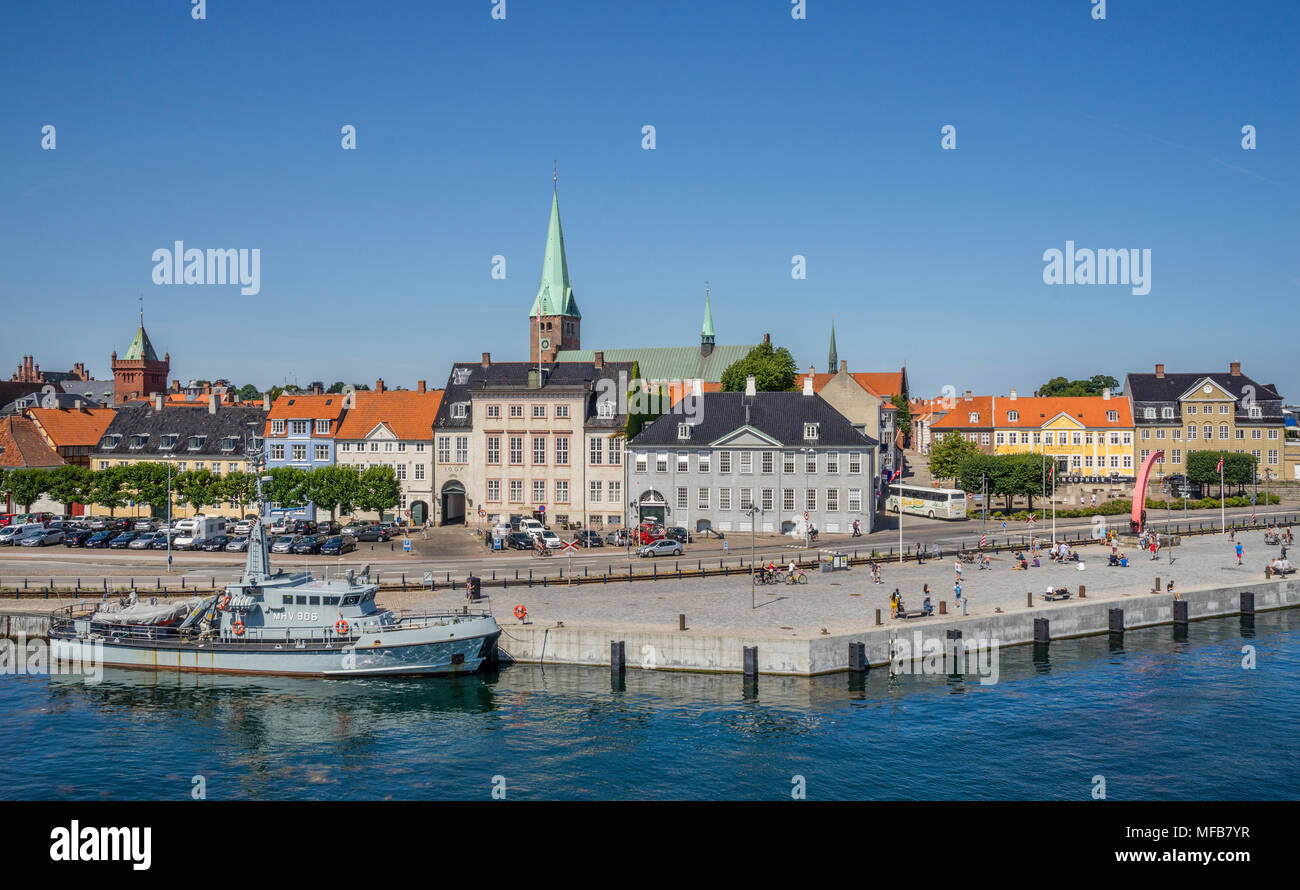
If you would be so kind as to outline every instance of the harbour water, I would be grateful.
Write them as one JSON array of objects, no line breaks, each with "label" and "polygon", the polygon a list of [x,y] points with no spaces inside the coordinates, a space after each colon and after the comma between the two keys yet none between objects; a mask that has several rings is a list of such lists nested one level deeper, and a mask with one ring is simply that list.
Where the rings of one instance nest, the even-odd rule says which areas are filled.
[{"label": "harbour water", "polygon": [[[1087,800],[1101,775],[1109,800],[1290,799],[1300,798],[1300,766],[1289,753],[1300,712],[1300,611],[1260,613],[1251,627],[1234,618],[1128,632],[1120,645],[1105,636],[1055,642],[1045,651],[1026,646],[1000,651],[997,684],[944,676],[898,676],[876,667],[863,678],[842,674],[806,679],[765,677],[747,687],[741,677],[629,669],[621,685],[604,669],[516,664],[473,676],[417,680],[299,680],[106,670],[99,685],[74,676],[0,676],[0,799],[188,799],[198,783],[208,799],[491,799],[494,787],[512,799],[787,799],[802,786],[808,799]],[[1253,647],[1255,669],[1243,669],[1243,647]]]}]

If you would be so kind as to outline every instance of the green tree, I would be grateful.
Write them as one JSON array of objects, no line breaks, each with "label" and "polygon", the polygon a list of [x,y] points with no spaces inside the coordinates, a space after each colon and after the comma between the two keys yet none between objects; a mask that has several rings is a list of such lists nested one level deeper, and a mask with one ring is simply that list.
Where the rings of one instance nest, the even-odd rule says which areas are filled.
[{"label": "green tree", "polygon": [[209,469],[191,470],[181,474],[173,479],[174,487],[181,503],[190,505],[193,510],[200,511],[204,506],[215,505],[220,502],[220,477],[214,475]]},{"label": "green tree", "polygon": [[[164,517],[167,513],[169,493],[168,488],[168,464],[160,462],[141,462],[123,468],[122,483],[124,491],[130,491],[133,495],[130,499],[149,506],[153,517]],[[179,474],[172,473],[173,490]]]},{"label": "green tree", "polygon": [[401,490],[393,468],[387,465],[371,466],[361,472],[356,507],[363,511],[372,511],[381,513],[394,507],[400,502]]},{"label": "green tree", "polygon": [[932,476],[937,479],[956,479],[959,475],[962,462],[981,453],[975,443],[969,441],[959,432],[950,432],[932,445],[929,460],[929,466]]},{"label": "green tree", "polygon": [[625,433],[627,440],[634,438],[643,428],[661,415],[663,411],[666,395],[663,387],[650,387],[641,379],[639,363],[635,362],[632,371],[630,387],[627,393],[627,418]]},{"label": "green tree", "polygon": [[238,389],[236,393],[239,400],[249,402],[259,401],[262,397],[262,392],[254,385],[250,383]]},{"label": "green tree", "polygon": [[5,480],[6,492],[12,496],[16,504],[22,504],[25,512],[31,512],[31,505],[47,492],[50,485],[49,471],[41,468],[16,468],[9,471]]},{"label": "green tree", "polygon": [[241,471],[231,471],[221,478],[219,485],[219,496],[222,501],[236,506],[241,517],[245,508],[255,498],[255,475]]},{"label": "green tree", "polygon": [[755,347],[743,358],[734,362],[725,369],[721,378],[722,390],[743,393],[748,375],[754,376],[757,391],[789,391],[795,389],[797,366],[791,353],[784,347],[774,348],[769,341]]},{"label": "green tree", "polygon": [[87,493],[91,484],[91,471],[85,467],[68,464],[56,468],[50,471],[48,482],[48,494],[54,500],[64,505],[66,512],[70,512],[72,505],[76,503],[86,503]]},{"label": "green tree", "polygon": [[115,509],[125,506],[127,499],[127,479],[126,472],[130,467],[114,466],[94,472],[91,487],[87,494],[90,503],[108,509],[111,518],[114,514]]},{"label": "green tree", "polygon": [[337,510],[346,515],[351,514],[354,510],[362,488],[361,477],[356,467],[335,465],[315,468],[308,473],[306,484],[306,498],[317,506],[329,511],[331,520],[335,519]]},{"label": "green tree", "polygon": [[307,472],[298,467],[276,467],[268,471],[269,482],[263,483],[263,493],[265,500],[282,508],[296,508],[306,505]]},{"label": "green tree", "polygon": [[1105,388],[1115,392],[1119,389],[1119,383],[1113,376],[1097,374],[1086,380],[1069,380],[1063,376],[1054,377],[1040,387],[1037,395],[1044,397],[1059,397],[1100,396]]},{"label": "green tree", "polygon": [[895,394],[891,399],[891,403],[896,407],[896,425],[900,448],[910,444],[910,435],[912,427],[912,417],[909,403],[906,397],[901,394]]},{"label": "green tree", "polygon": [[1219,485],[1220,475],[1217,466],[1220,457],[1224,460],[1223,481],[1225,486],[1237,486],[1239,491],[1244,486],[1252,484],[1255,478],[1256,462],[1254,456],[1246,453],[1214,451],[1190,451],[1187,457],[1187,476],[1190,481],[1204,485]]}]

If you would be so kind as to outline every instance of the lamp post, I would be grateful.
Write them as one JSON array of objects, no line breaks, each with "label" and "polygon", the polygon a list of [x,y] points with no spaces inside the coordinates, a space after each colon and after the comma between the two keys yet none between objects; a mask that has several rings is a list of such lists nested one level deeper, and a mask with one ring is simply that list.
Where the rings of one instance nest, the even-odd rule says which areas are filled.
[{"label": "lamp post", "polygon": [[812,447],[799,448],[800,453],[804,455],[805,473],[805,512],[809,515],[805,522],[805,547],[811,547],[811,511],[808,510],[808,502],[807,493],[809,489],[809,458],[815,459],[816,451]]},{"label": "lamp post", "polygon": [[1166,523],[1166,544],[1169,554],[1169,564],[1172,565],[1173,561],[1173,554],[1171,527],[1171,500],[1173,492],[1173,487],[1166,481],[1164,484],[1167,516]]},{"label": "lamp post", "polygon": [[755,530],[756,528],[756,517],[763,515],[763,511],[756,506],[752,504],[746,512],[750,519],[751,529],[751,564],[750,568],[751,588],[751,610],[756,608],[755,578],[756,542]]}]

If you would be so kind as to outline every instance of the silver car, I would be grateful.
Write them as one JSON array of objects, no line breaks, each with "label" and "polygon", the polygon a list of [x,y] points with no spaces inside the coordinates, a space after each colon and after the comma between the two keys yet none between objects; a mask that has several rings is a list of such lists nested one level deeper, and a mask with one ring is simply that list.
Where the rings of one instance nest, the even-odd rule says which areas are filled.
[{"label": "silver car", "polygon": [[276,539],[271,548],[271,553],[287,553],[291,552],[293,545],[303,536],[299,535],[283,535]]},{"label": "silver car", "polygon": [[684,551],[679,541],[667,538],[663,538],[642,546],[637,551],[638,557],[654,557],[662,555],[668,555],[681,556]]},{"label": "silver car", "polygon": [[41,531],[23,539],[20,542],[21,546],[30,547],[35,547],[46,546],[61,543],[63,539],[63,532],[58,529]]}]

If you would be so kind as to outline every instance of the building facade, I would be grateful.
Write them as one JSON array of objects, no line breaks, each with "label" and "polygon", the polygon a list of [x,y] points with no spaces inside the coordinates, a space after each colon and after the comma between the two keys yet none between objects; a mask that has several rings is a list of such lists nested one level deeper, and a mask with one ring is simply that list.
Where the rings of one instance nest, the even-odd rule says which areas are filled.
[{"label": "building facade", "polygon": [[[335,464],[335,438],[349,396],[343,394],[285,394],[275,400],[266,416],[265,433],[266,464],[268,468],[294,467],[306,470]],[[301,506],[268,505],[272,515],[291,519],[314,520],[318,518],[315,505],[309,502]],[[383,385],[378,381],[376,389]]]},{"label": "building facade", "polygon": [[[431,519],[435,488],[434,444],[433,429],[443,394],[442,390],[427,390],[425,381],[418,381],[416,390],[388,390],[379,385],[372,391],[359,391],[353,394],[351,406],[344,411],[334,440],[336,465],[354,467],[361,471],[374,466],[391,466],[401,488],[400,501],[396,509],[402,517],[415,525],[422,525]],[[387,518],[379,515],[357,512],[359,518]]]},{"label": "building facade", "polygon": [[857,520],[864,534],[872,530],[875,511],[877,442],[863,433],[812,388],[812,380],[805,378],[803,392],[704,393],[694,421],[683,415],[665,413],[629,442],[628,487],[632,497],[630,522],[655,521],[696,531],[785,533],[801,537],[809,523],[826,533],[846,533]]}]

